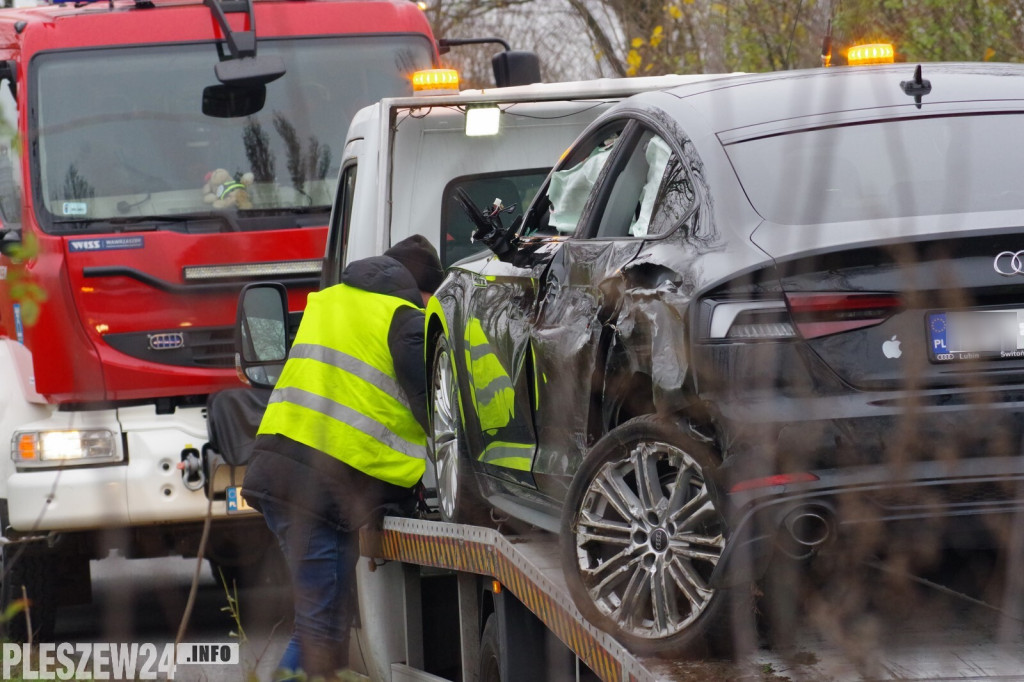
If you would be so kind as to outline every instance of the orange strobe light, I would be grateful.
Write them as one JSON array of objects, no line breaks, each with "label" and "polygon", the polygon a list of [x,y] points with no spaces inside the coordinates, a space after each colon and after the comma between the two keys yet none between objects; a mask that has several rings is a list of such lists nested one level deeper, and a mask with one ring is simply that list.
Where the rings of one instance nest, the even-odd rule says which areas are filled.
[{"label": "orange strobe light", "polygon": [[894,47],[890,44],[881,43],[852,46],[847,53],[847,61],[850,66],[890,63],[894,63]]},{"label": "orange strobe light", "polygon": [[415,72],[412,79],[414,92],[428,94],[441,94],[437,91],[458,93],[459,87],[459,76],[458,71],[451,69],[430,69]]}]

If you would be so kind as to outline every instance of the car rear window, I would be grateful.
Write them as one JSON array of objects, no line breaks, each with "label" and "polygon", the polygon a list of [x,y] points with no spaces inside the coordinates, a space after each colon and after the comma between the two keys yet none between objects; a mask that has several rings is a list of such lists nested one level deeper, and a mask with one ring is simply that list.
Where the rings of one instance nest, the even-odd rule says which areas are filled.
[{"label": "car rear window", "polygon": [[1024,209],[1024,136],[1019,135],[1024,115],[1016,114],[953,116],[894,120],[803,131],[738,142],[725,147],[746,194],[759,214],[769,221],[785,224],[811,224],[980,211]]}]

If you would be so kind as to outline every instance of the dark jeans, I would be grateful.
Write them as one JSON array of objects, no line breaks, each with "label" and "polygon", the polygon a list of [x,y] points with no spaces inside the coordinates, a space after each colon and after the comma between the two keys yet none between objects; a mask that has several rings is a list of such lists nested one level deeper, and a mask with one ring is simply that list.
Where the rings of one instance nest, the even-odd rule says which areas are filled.
[{"label": "dark jeans", "polygon": [[287,562],[292,581],[295,613],[293,634],[279,665],[280,669],[291,671],[303,670],[309,678],[320,675],[329,680],[334,672],[347,666],[349,633],[356,605],[352,585],[358,553],[358,539],[354,532],[343,531],[325,521],[268,500],[262,500],[260,505],[267,525],[277,538]]}]

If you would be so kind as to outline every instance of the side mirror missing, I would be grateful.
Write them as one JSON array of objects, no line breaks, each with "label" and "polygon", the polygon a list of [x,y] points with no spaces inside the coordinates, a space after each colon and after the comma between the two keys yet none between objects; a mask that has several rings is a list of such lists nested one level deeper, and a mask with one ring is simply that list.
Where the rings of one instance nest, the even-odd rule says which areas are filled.
[{"label": "side mirror missing", "polygon": [[[463,187],[459,187],[454,190],[453,197],[476,228],[472,236],[472,240],[482,242],[502,261],[511,261],[515,251],[513,231],[504,227],[501,218],[502,209],[500,200],[496,200],[496,205],[485,211],[477,207],[468,193]],[[514,223],[517,228],[519,223]]]},{"label": "side mirror missing", "polygon": [[202,102],[202,111],[204,115],[217,118],[233,118],[250,116],[262,110],[266,97],[266,89],[265,85],[249,86],[223,85],[207,86],[203,91]]},{"label": "side mirror missing", "polygon": [[535,52],[527,51],[505,51],[496,54],[492,59],[492,66],[497,87],[503,87],[521,85],[527,85],[541,82],[540,65],[539,57]]},{"label": "side mirror missing", "polygon": [[280,375],[287,357],[288,347],[287,318],[288,314],[287,291],[281,283],[259,283],[245,286],[240,295],[237,312],[235,337],[236,353],[236,363],[239,369],[253,386],[264,388],[272,388]]}]

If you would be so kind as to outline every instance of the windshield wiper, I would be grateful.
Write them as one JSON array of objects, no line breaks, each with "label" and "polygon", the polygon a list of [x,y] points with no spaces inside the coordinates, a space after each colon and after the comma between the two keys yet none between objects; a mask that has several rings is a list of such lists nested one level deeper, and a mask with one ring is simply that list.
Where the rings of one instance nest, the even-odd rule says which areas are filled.
[{"label": "windshield wiper", "polygon": [[210,212],[208,213],[186,214],[150,214],[135,216],[114,217],[106,220],[112,225],[123,226],[126,230],[139,229],[156,229],[155,225],[142,225],[138,223],[181,223],[200,222],[214,220],[222,222],[232,231],[241,231],[237,218],[233,213],[225,212]]},{"label": "windshield wiper", "polygon": [[115,217],[67,219],[51,221],[55,225],[79,225],[83,228],[98,224],[109,224],[118,232],[135,231],[153,231],[159,229],[154,223],[182,224],[187,226],[188,223],[215,220],[224,224],[232,231],[240,231],[240,227],[236,216],[226,212],[207,212],[209,213],[155,214]]},{"label": "windshield wiper", "polygon": [[309,206],[303,206],[287,207],[283,206],[270,209],[253,209],[276,214],[309,214],[314,213],[329,212],[332,208],[328,205],[313,205]]}]

